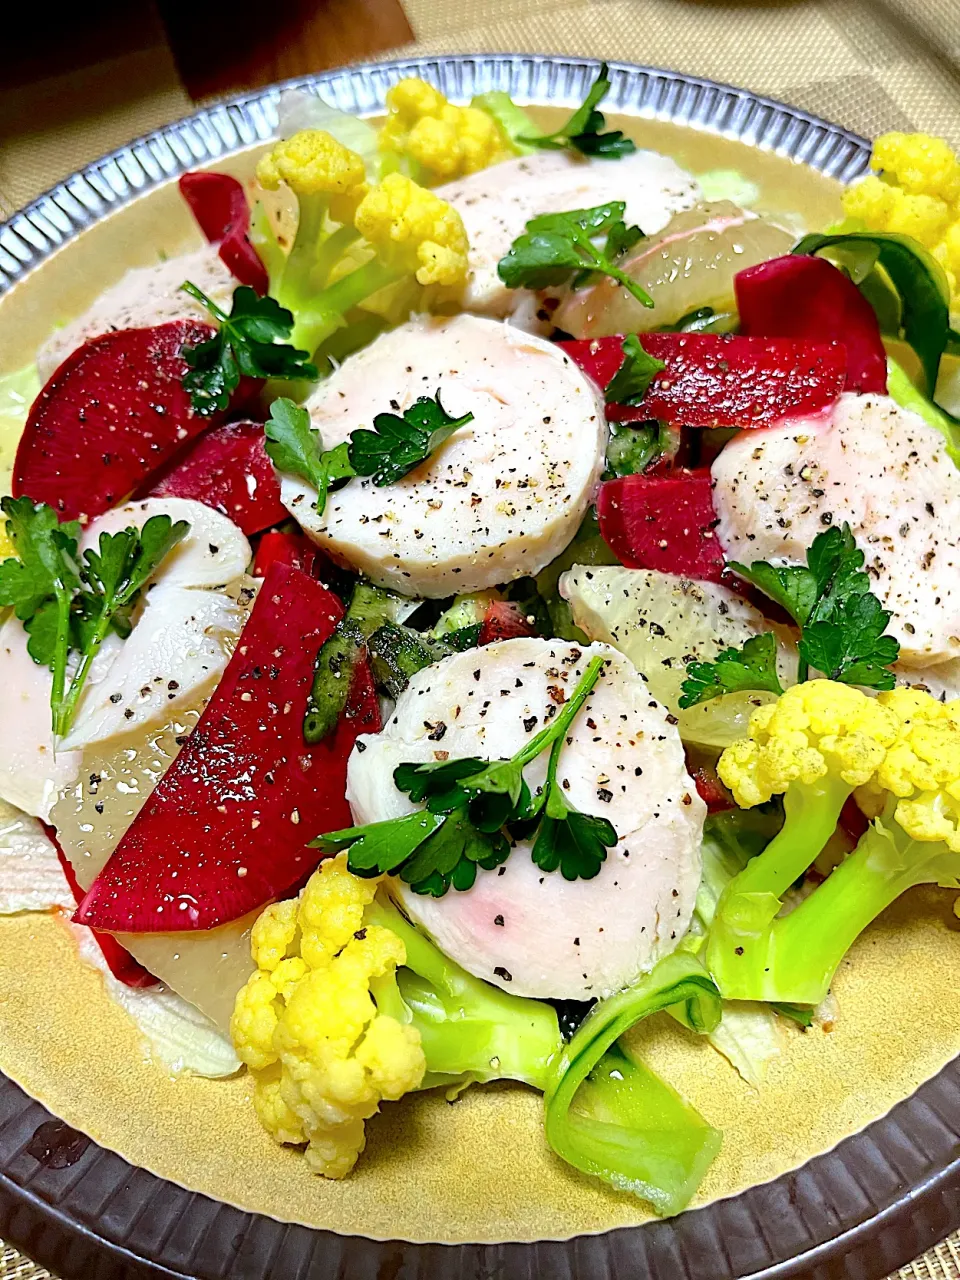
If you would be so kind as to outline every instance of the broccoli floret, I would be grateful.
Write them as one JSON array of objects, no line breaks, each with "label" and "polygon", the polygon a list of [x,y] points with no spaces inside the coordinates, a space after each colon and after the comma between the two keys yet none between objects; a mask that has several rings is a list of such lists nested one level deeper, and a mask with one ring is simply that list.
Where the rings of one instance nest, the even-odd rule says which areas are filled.
[{"label": "broccoli floret", "polygon": [[[467,238],[460,215],[446,202],[397,172],[373,186],[368,185],[363,159],[321,130],[304,130],[277,144],[259,163],[257,173],[262,186],[272,190],[284,183],[297,197],[299,211],[297,231],[288,256],[267,252],[272,295],[295,315],[292,343],[311,352],[346,323],[348,312],[391,288],[383,306],[400,320],[430,292],[454,291],[465,282],[467,269]],[[267,224],[261,220],[257,234],[266,235]]]}]

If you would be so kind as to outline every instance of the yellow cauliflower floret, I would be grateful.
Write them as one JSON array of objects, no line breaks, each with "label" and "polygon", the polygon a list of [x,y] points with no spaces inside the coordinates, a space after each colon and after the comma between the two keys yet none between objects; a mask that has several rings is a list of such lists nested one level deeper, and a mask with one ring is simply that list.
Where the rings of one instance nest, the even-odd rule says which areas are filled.
[{"label": "yellow cauliflower floret", "polygon": [[476,108],[455,106],[433,87],[420,79],[408,78],[398,83],[387,94],[388,117],[381,130],[379,142],[382,150],[411,158],[437,178],[446,180],[472,173],[515,154],[496,121],[485,112]]},{"label": "yellow cauliflower floret", "polygon": [[923,133],[911,133],[889,132],[878,137],[875,141],[871,163],[873,168],[894,177],[901,188],[910,193],[937,195],[949,203],[960,197],[960,164],[945,140]]},{"label": "yellow cauliflower floret", "polygon": [[857,792],[857,799],[864,811],[874,816],[879,813],[890,795],[900,798],[894,812],[895,820],[918,841],[942,840],[952,849],[960,852],[960,702],[942,704],[928,694],[910,689],[897,689],[879,695],[877,701],[897,717],[898,732],[874,778]]},{"label": "yellow cauliflower floret", "polygon": [[749,737],[729,746],[719,760],[718,773],[741,807],[752,807],[784,792],[794,781],[808,786],[829,775],[835,775],[852,788],[867,783],[881,765],[897,734],[899,720],[893,711],[853,687],[827,680],[813,680],[791,687],[774,703],[760,708],[751,716]]},{"label": "yellow cauliflower floret", "polygon": [[16,556],[16,549],[6,530],[6,521],[0,521],[0,560],[11,557]]},{"label": "yellow cauliflower floret", "polygon": [[261,970],[273,970],[284,959],[296,936],[298,905],[296,899],[271,904],[261,913],[253,927],[251,938],[251,948],[254,961]]},{"label": "yellow cauliflower floret", "polygon": [[925,247],[946,271],[953,309],[960,308],[957,280],[960,275],[960,163],[945,141],[927,134],[888,133],[879,137],[874,144],[871,165],[884,176],[872,174],[848,188],[842,197],[846,215],[865,225],[867,229],[909,235]]},{"label": "yellow cauliflower floret", "polygon": [[401,270],[413,272],[421,285],[461,286],[466,280],[468,240],[460,215],[450,204],[398,173],[394,173],[372,188],[360,203],[354,221],[356,228],[374,247],[387,263]]},{"label": "yellow cauliflower floret", "polygon": [[299,196],[324,195],[330,197],[329,212],[336,221],[348,222],[368,189],[364,163],[361,157],[340,143],[325,131],[309,129],[300,131],[279,143],[258,162],[257,177],[263,187],[275,191],[283,182]]},{"label": "yellow cauliflower floret", "polygon": [[258,968],[238,996],[230,1030],[238,1053],[255,1077],[254,1105],[260,1122],[278,1143],[307,1144],[305,1156],[311,1169],[328,1177],[345,1177],[364,1148],[364,1121],[377,1112],[381,1100],[395,1100],[419,1086],[427,1067],[418,1030],[379,1013],[371,994],[371,982],[393,972],[407,958],[402,940],[388,928],[363,924],[364,910],[373,900],[379,882],[356,877],[347,870],[346,854],[322,863],[297,900],[267,907],[253,929],[252,950]]}]

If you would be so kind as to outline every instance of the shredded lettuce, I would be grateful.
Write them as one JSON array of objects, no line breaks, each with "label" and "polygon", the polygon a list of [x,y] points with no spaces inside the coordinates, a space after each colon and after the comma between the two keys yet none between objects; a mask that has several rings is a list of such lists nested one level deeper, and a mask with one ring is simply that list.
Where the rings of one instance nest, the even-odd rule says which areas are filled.
[{"label": "shredded lettuce", "polygon": [[760,198],[760,187],[735,169],[714,169],[698,175],[698,179],[704,199],[709,202],[728,201],[743,209],[750,209]]},{"label": "shredded lettuce", "polygon": [[80,958],[85,964],[101,973],[107,994],[128,1014],[143,1037],[150,1057],[173,1075],[194,1075],[211,1078],[221,1078],[234,1075],[242,1066],[230,1042],[204,1014],[165,986],[152,989],[128,987],[113,976],[91,931],[83,926],[70,924],[70,928],[75,937]]},{"label": "shredded lettuce", "polygon": [[32,364],[7,374],[0,375],[0,496],[10,495],[12,470],[19,441],[32,404],[41,388],[36,366]]},{"label": "shredded lettuce", "polygon": [[312,129],[325,131],[364,160],[368,177],[372,181],[380,177],[381,156],[378,146],[377,129],[367,121],[330,106],[318,96],[304,89],[284,89],[281,95],[278,108],[278,135],[285,139],[302,130]]},{"label": "shredded lettuce", "polygon": [[926,397],[914,384],[900,365],[888,356],[888,393],[899,405],[915,413],[944,436],[947,453],[956,465],[960,468],[960,423]]}]

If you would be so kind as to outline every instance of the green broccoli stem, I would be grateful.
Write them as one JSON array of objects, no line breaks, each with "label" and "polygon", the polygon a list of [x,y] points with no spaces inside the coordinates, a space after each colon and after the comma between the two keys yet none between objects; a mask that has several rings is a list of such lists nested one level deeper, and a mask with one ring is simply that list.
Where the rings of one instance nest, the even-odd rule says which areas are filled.
[{"label": "green broccoli stem", "polygon": [[719,1149],[722,1138],[677,1092],[617,1041],[639,1021],[661,1010],[675,1010],[683,1024],[700,1034],[709,1033],[719,1025],[721,1010],[720,995],[696,957],[680,950],[662,960],[652,972],[627,989],[597,1004],[554,1062],[545,1096],[545,1130],[550,1147],[571,1166],[648,1200],[659,1214],[678,1213],[688,1202]]},{"label": "green broccoli stem", "polygon": [[771,924],[781,909],[783,895],[811,866],[834,832],[843,806],[853,788],[832,774],[812,784],[791,783],[784,795],[785,821],[779,834],[726,886],[718,902],[706,949],[706,964],[725,999],[761,1000],[768,999],[794,1000],[792,996],[769,996],[765,994],[766,941]]},{"label": "green broccoli stem", "polygon": [[375,293],[402,278],[407,273],[401,269],[390,267],[375,257],[305,299],[300,307],[292,306],[297,319],[290,340],[296,346],[312,353],[339,328],[345,324],[345,314]]},{"label": "green broccoli stem", "polygon": [[394,977],[376,979],[370,986],[379,1011],[418,1028],[427,1062],[427,1073],[421,1088],[503,1079],[520,1080],[542,1091],[546,1086],[551,1065],[562,1046],[556,1010],[540,1001],[514,996],[471,975],[443,954],[381,893],[365,913],[364,923],[388,928],[404,942],[406,962]]},{"label": "green broccoli stem", "polygon": [[826,996],[838,966],[860,933],[905,891],[922,883],[955,884],[960,875],[960,854],[951,852],[944,843],[914,841],[893,818],[894,799],[881,819],[871,825],[854,850],[795,910],[773,922],[755,956],[762,963],[756,976],[764,988],[758,998],[801,1004],[817,1004]]}]

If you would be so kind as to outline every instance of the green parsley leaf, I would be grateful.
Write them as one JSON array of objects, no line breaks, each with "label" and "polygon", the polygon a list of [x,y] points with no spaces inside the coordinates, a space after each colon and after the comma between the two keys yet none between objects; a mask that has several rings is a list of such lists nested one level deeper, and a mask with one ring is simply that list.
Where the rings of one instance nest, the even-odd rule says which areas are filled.
[{"label": "green parsley leaf", "polygon": [[585,100],[562,127],[551,134],[519,137],[518,142],[544,149],[560,149],[570,147],[587,155],[617,159],[636,151],[635,143],[618,130],[603,133],[606,123],[604,115],[597,108],[610,91],[609,66],[604,62]]},{"label": "green parsley leaf", "polygon": [[748,567],[734,562],[729,567],[781,605],[801,627],[798,680],[806,680],[810,666],[839,682],[881,689],[894,687],[894,676],[884,669],[897,660],[900,648],[895,638],[883,635],[892,615],[870,591],[870,578],[864,570],[864,553],[859,549],[847,522],[817,536],[807,553],[807,566],[776,566],[756,561]]},{"label": "green parsley leaf", "polygon": [[[81,561],[76,553],[80,527],[74,522],[59,524],[53,509],[42,504],[35,506],[29,498],[6,498],[0,504],[19,558],[0,562],[0,605],[12,605],[29,635],[28,652],[38,664],[49,666],[53,673],[51,696],[52,725],[55,735],[62,738],[69,731],[92,664],[111,628],[124,638],[131,630],[130,614],[141,590],[168,553],[190,530],[186,521],[172,522],[168,515],[151,517],[140,531],[130,528],[101,535],[97,548],[87,549]],[[67,668],[70,652],[76,653],[76,665],[67,687]]]},{"label": "green parsley leaf", "polygon": [[895,688],[895,676],[889,668],[899,655],[899,644],[895,638],[884,634],[892,614],[883,608],[878,598],[868,592],[850,596],[836,605],[827,619],[816,621],[804,627],[799,644],[800,659],[804,669],[813,668],[832,680],[882,690]]},{"label": "green parsley leaf", "polygon": [[536,820],[548,798],[544,791],[533,797],[522,775],[523,768],[549,747],[552,757],[548,772],[556,790],[549,818],[566,829],[549,835],[551,846],[559,850],[556,866],[569,878],[594,876],[605,856],[605,847],[616,843],[616,832],[606,820],[582,815],[568,805],[556,783],[557,762],[568,731],[601,674],[605,659],[597,656],[590,661],[571,696],[558,715],[510,759],[488,762],[473,757],[440,762],[402,763],[394,770],[394,784],[415,802],[426,807],[400,819],[329,833],[312,842],[327,853],[349,847],[348,866],[360,875],[397,874],[416,892],[440,897],[451,888],[463,891],[474,884],[478,867],[492,870],[508,857],[511,845],[503,831],[505,823]]},{"label": "green parsley leaf", "polygon": [[664,362],[648,354],[644,349],[637,335],[633,334],[624,338],[622,345],[623,361],[605,391],[604,396],[606,404],[639,405],[646,394],[655,376],[667,367]]},{"label": "green parsley leaf", "polygon": [[729,648],[722,651],[714,662],[692,662],[688,664],[679,705],[682,710],[730,692],[764,690],[779,694],[784,693],[777,674],[777,645],[775,636],[771,631],[749,638],[739,649]]},{"label": "green parsley leaf", "polygon": [[605,859],[607,848],[617,845],[617,832],[608,819],[582,813],[568,802],[556,777],[563,741],[561,737],[554,742],[551,752],[544,792],[541,798],[532,797],[526,810],[535,812],[542,803],[543,816],[531,853],[533,863],[548,873],[559,869],[566,880],[591,879],[598,874]]},{"label": "green parsley leaf", "polygon": [[617,265],[617,254],[598,247],[595,241],[601,235],[607,235],[607,245],[615,249],[622,244],[635,243],[639,235],[639,228],[626,228],[623,220],[625,202],[613,201],[597,207],[542,215],[528,221],[523,234],[514,241],[509,251],[498,263],[498,276],[508,288],[524,287],[536,290],[560,286],[570,282],[576,287],[595,273],[611,276],[644,306],[653,307],[653,299]]},{"label": "green parsley leaf", "polygon": [[234,292],[229,316],[190,281],[180,287],[202,304],[219,323],[218,333],[206,342],[183,348],[182,355],[190,370],[183,379],[183,386],[190,395],[194,411],[205,416],[226,409],[241,377],[317,380],[318,370],[309,360],[309,352],[298,350],[286,342],[294,327],[294,316],[269,296],[260,297],[250,286],[240,285]]},{"label": "green parsley leaf", "polygon": [[265,424],[266,452],[278,470],[296,475],[307,481],[318,492],[315,507],[319,514],[323,514],[328,494],[333,485],[356,474],[349,460],[349,447],[346,441],[331,450],[322,451],[319,446],[317,433],[312,429],[309,413],[290,399],[282,397],[272,402],[270,416]]},{"label": "green parsley leaf", "polygon": [[474,420],[474,415],[470,412],[458,418],[451,417],[440,404],[439,392],[435,398],[421,397],[400,416],[393,413],[379,413],[373,419],[374,430],[359,429],[351,433],[349,449],[350,461],[358,476],[371,476],[377,486],[385,486],[396,482],[422,463],[458,429]]},{"label": "green parsley leaf", "polygon": [[348,865],[351,872],[363,877],[371,877],[392,872],[414,853],[419,846],[446,820],[422,809],[408,815],[364,826],[337,830],[320,836],[310,842],[310,846],[327,853],[334,853],[348,848]]}]

